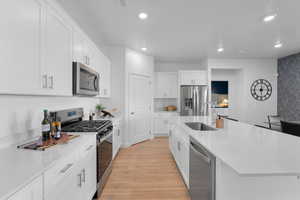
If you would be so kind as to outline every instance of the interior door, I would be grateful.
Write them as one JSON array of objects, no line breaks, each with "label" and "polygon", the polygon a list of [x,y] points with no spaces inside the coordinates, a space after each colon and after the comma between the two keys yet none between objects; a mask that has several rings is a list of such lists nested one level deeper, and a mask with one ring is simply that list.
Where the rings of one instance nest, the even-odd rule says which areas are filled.
[{"label": "interior door", "polygon": [[129,90],[129,132],[130,130],[132,144],[138,143],[146,140],[151,137],[151,105],[152,93],[150,77],[140,75],[136,75],[132,74],[130,75]]}]

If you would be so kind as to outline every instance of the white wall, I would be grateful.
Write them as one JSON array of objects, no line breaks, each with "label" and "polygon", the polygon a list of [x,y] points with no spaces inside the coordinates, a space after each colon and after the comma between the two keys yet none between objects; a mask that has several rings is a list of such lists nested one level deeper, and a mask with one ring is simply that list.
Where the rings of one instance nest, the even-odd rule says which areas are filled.
[{"label": "white wall", "polygon": [[131,145],[131,136],[128,130],[129,128],[128,124],[129,122],[129,78],[130,74],[137,74],[141,75],[148,76],[153,80],[154,66],[154,58],[132,50],[124,47],[118,46],[106,46],[105,51],[110,59],[112,63],[112,80],[111,107],[118,108],[122,115],[124,121],[123,146],[127,146]]},{"label": "white wall", "polygon": [[26,136],[30,133],[34,135],[40,135],[40,124],[43,118],[43,109],[53,110],[57,110],[73,108],[78,107],[83,107],[88,119],[88,113],[95,110],[95,105],[99,103],[99,99],[95,98],[75,97],[69,97],[29,96],[0,95],[0,109],[1,113],[0,118],[0,139],[5,140],[0,142],[0,145],[9,145],[10,138],[19,139]]},{"label": "white wall", "polygon": [[[272,114],[277,114],[277,59],[208,59],[208,68],[211,73],[211,69],[241,69],[243,72],[243,77],[240,85],[242,93],[239,102],[241,103],[240,114],[240,120],[246,122],[254,124],[261,124],[267,120],[267,115]],[[265,79],[269,80],[273,88],[273,92],[271,98],[266,101],[261,102],[256,100],[252,97],[250,92],[250,88],[253,82],[258,79]]]},{"label": "white wall", "polygon": [[[154,59],[152,56],[148,56],[130,49],[126,49],[125,52],[125,116],[124,114],[126,128],[125,126],[126,136],[125,143],[123,143],[127,146],[131,145],[131,134],[129,130],[129,116],[130,112],[129,107],[129,82],[130,74],[135,74],[142,75],[150,77],[151,80],[153,80],[154,68]],[[153,90],[151,96],[153,97]],[[152,108],[153,110],[153,105]]]},{"label": "white wall", "polygon": [[155,61],[155,67],[154,71],[157,72],[177,72],[181,70],[206,70],[207,68],[207,67],[204,61],[198,63],[180,62],[175,62],[159,61]]}]

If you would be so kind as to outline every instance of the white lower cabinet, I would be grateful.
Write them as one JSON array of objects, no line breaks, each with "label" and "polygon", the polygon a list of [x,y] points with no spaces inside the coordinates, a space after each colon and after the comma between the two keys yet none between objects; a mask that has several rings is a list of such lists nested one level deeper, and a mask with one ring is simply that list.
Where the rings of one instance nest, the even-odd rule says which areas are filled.
[{"label": "white lower cabinet", "polygon": [[173,126],[169,131],[169,146],[175,161],[187,187],[189,187],[189,137],[188,133],[185,133],[184,130],[179,127],[175,126]]},{"label": "white lower cabinet", "polygon": [[157,112],[159,113],[154,113],[153,122],[153,132],[154,136],[166,136],[168,135],[169,125],[169,120],[176,116],[178,116],[178,113],[176,112]]},{"label": "white lower cabinet", "polygon": [[153,131],[154,135],[164,135],[168,133],[168,119],[166,118],[154,118],[153,122],[154,124]]},{"label": "white lower cabinet", "polygon": [[32,182],[19,191],[9,198],[7,199],[10,200],[42,200],[43,198],[43,180],[42,176],[41,176],[37,178]]},{"label": "white lower cabinet", "polygon": [[54,166],[50,169],[45,172],[44,177],[44,193],[45,200],[64,200],[68,199],[77,200],[91,200],[96,190],[96,144],[94,140],[80,147],[77,147],[73,154],[68,156]]},{"label": "white lower cabinet", "polygon": [[117,154],[118,153],[120,148],[122,144],[122,136],[121,129],[122,131],[121,127],[121,125],[122,127],[121,122],[116,123],[118,124],[114,124],[113,133],[113,160]]}]

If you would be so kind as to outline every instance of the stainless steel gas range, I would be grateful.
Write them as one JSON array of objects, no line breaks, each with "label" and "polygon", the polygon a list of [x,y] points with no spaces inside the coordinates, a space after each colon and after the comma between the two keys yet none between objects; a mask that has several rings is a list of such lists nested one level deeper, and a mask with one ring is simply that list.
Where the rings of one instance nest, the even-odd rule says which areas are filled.
[{"label": "stainless steel gas range", "polygon": [[75,108],[66,110],[56,111],[56,116],[61,118],[62,126],[62,131],[67,132],[97,132],[97,164],[97,181],[97,192],[96,196],[99,197],[108,178],[112,170],[112,156],[113,140],[112,136],[113,130],[113,123],[109,120],[83,120],[83,108]]}]

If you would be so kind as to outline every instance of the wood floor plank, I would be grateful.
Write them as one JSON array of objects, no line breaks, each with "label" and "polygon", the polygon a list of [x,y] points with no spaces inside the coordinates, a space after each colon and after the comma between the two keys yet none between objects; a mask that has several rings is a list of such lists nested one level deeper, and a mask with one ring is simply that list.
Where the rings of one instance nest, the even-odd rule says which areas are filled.
[{"label": "wood floor plank", "polygon": [[156,139],[141,143],[125,149],[121,150],[114,162],[112,174],[110,176],[102,194],[98,200],[190,200],[190,198],[186,187],[181,177],[174,161],[168,147],[168,138],[157,138]]}]

